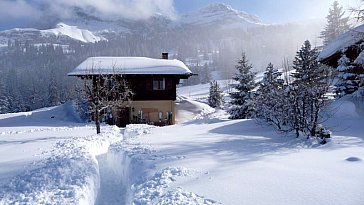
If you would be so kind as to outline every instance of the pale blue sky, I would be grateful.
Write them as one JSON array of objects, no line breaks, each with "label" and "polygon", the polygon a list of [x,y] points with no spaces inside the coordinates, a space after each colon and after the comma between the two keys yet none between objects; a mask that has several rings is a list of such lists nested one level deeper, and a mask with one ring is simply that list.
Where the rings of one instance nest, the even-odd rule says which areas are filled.
[{"label": "pale blue sky", "polygon": [[[266,23],[284,23],[309,19],[325,18],[328,12],[330,6],[334,0],[219,0],[140,0],[102,0],[98,1],[90,0],[0,0],[0,30],[8,29],[18,27],[25,27],[34,21],[42,15],[42,11],[39,10],[39,4],[47,5],[50,11],[62,16],[72,13],[71,8],[75,7],[91,8],[95,11],[94,15],[98,15],[109,18],[117,16],[131,18],[140,18],[147,17],[156,12],[172,16],[179,15],[188,12],[197,10],[211,3],[224,3],[230,5],[235,9],[258,15]],[[339,2],[345,9],[358,6],[361,0],[339,0]]]}]

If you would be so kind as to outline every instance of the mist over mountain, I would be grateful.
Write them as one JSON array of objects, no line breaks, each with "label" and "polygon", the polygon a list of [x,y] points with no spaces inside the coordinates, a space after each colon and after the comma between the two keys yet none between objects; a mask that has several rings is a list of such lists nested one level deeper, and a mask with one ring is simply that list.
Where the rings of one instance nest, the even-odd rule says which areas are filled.
[{"label": "mist over mountain", "polygon": [[52,96],[60,102],[79,96],[74,90],[76,80],[65,75],[87,58],[93,56],[141,56],[159,58],[162,52],[169,52],[170,59],[178,59],[184,62],[197,76],[191,77],[184,85],[207,83],[213,79],[230,79],[236,71],[235,66],[244,51],[255,71],[263,71],[270,61],[279,68],[285,60],[291,61],[304,41],[309,39],[315,47],[321,45],[320,39],[317,38],[324,25],[323,21],[312,21],[295,23],[270,25],[263,22],[258,16],[237,10],[225,4],[211,4],[197,11],[181,15],[178,17],[166,15],[162,13],[155,13],[147,18],[136,19],[123,17],[111,18],[109,16],[95,15],[95,11],[90,11],[82,7],[74,7],[72,16],[52,15],[52,9],[47,8],[48,13],[44,12],[45,17],[35,23],[34,28],[16,28],[0,32],[0,75],[5,76],[0,84],[8,95],[13,97],[10,111],[14,112],[30,110],[53,105],[48,99]]},{"label": "mist over mountain", "polygon": [[[275,39],[274,36],[284,38],[288,41],[294,41],[294,46],[299,45],[306,39],[317,41],[316,38],[323,26],[323,22],[317,21],[318,22],[294,23],[282,25],[273,25],[265,24],[258,16],[234,9],[230,6],[222,3],[216,3],[208,5],[200,10],[181,15],[177,17],[160,13],[155,13],[147,18],[133,18],[122,16],[114,16],[98,14],[94,7],[77,6],[67,7],[65,14],[61,15],[57,12],[53,12],[57,8],[62,8],[60,5],[56,6],[50,6],[51,4],[44,3],[37,6],[42,10],[42,17],[33,23],[31,29],[13,29],[0,32],[0,44],[6,45],[8,40],[13,40],[28,41],[32,43],[60,43],[65,44],[67,40],[71,41],[94,42],[100,40],[109,40],[122,37],[128,35],[139,35],[148,36],[152,38],[168,34],[167,38],[171,38],[175,37],[174,42],[182,40],[177,38],[183,33],[189,33],[191,39],[200,39],[202,42],[194,42],[200,44],[204,41],[214,41],[216,48],[224,42],[235,40],[239,42],[251,41],[265,41],[263,47],[270,43],[277,44],[273,41],[280,41],[283,39]],[[74,27],[73,31],[65,32],[46,32],[50,30],[60,30],[59,25],[64,25],[69,28]],[[80,33],[80,29],[89,36],[93,36],[91,41],[77,35],[71,35],[68,33]],[[251,50],[246,46],[240,45],[237,50]],[[296,31],[301,32],[303,27],[311,27],[303,33],[296,33]],[[210,35],[210,30],[216,35]],[[274,33],[267,32],[274,29]]]}]

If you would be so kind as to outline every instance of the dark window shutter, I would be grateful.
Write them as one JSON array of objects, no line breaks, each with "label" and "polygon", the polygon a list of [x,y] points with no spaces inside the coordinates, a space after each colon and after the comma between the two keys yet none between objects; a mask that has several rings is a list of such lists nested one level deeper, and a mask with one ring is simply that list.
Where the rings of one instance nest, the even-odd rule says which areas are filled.
[{"label": "dark window shutter", "polygon": [[173,88],[173,84],[172,79],[168,78],[166,80],[166,90],[172,90]]},{"label": "dark window shutter", "polygon": [[153,89],[152,80],[153,79],[147,79],[146,82],[146,90],[150,91],[153,90],[152,87]]}]

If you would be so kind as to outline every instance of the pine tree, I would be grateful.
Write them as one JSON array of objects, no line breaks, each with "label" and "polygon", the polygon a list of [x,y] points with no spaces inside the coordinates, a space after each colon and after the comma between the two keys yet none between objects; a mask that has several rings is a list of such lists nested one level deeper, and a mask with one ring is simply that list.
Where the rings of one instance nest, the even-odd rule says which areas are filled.
[{"label": "pine tree", "polygon": [[200,81],[202,84],[206,84],[206,83],[210,82],[211,77],[210,76],[210,70],[208,64],[207,66],[207,62],[203,67],[200,67],[200,71],[199,73],[200,77]]},{"label": "pine tree", "polygon": [[284,82],[281,77],[282,73],[277,70],[279,69],[274,68],[273,64],[269,63],[267,67],[262,80],[259,85],[257,92],[256,101],[256,117],[267,122],[267,123],[276,126],[280,131],[284,123],[282,115],[286,115],[284,112],[284,106],[282,98],[283,96]]},{"label": "pine tree", "polygon": [[345,95],[350,94],[354,92],[358,89],[360,83],[360,79],[358,75],[353,72],[354,68],[354,67],[351,63],[349,57],[348,59],[344,53],[338,61],[338,65],[337,69],[338,73],[338,80],[336,84],[336,93],[338,97],[341,97]]},{"label": "pine tree", "polygon": [[59,90],[57,86],[56,80],[54,75],[53,72],[52,72],[49,84],[48,95],[48,105],[51,106],[55,106],[59,104],[60,102],[59,94]]},{"label": "pine tree", "polygon": [[238,63],[235,67],[237,71],[236,75],[233,78],[233,80],[237,81],[237,85],[233,85],[235,92],[230,93],[231,101],[231,106],[229,110],[230,118],[233,119],[244,119],[248,118],[253,117],[255,112],[253,100],[254,96],[253,90],[256,86],[256,83],[254,82],[255,74],[251,71],[252,65],[248,63],[245,53],[243,53],[241,58]]},{"label": "pine tree", "polygon": [[294,97],[292,106],[294,115],[292,119],[297,138],[300,130],[308,135],[314,136],[317,128],[319,118],[319,114],[327,99],[325,95],[327,93],[329,86],[328,81],[330,74],[329,68],[320,65],[317,59],[319,54],[316,48],[312,49],[309,41],[305,41],[303,47],[298,51],[292,66],[296,71],[291,75],[294,79],[291,90],[292,94]]},{"label": "pine tree", "polygon": [[333,5],[332,3],[332,8],[329,9],[329,13],[326,18],[327,20],[327,24],[325,28],[321,33],[321,37],[323,40],[323,44],[326,45],[331,41],[341,34],[349,30],[350,27],[348,23],[349,19],[348,17],[344,17],[345,13],[342,6],[339,6],[339,5],[338,1],[334,1]]},{"label": "pine tree", "polygon": [[6,92],[6,89],[3,78],[1,78],[0,81],[0,114],[6,113],[10,112],[10,106],[9,99]]},{"label": "pine tree", "polygon": [[213,81],[211,82],[210,83],[209,95],[208,100],[208,105],[214,108],[221,108],[223,104],[223,97],[222,92],[217,81]]}]

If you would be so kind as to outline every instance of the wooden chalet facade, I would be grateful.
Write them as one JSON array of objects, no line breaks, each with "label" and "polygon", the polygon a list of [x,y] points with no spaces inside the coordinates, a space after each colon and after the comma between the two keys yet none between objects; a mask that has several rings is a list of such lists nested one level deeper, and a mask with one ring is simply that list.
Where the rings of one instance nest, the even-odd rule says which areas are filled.
[{"label": "wooden chalet facade", "polygon": [[125,103],[118,108],[112,109],[112,123],[120,127],[133,123],[146,123],[161,126],[175,124],[175,112],[176,88],[181,79],[187,79],[193,74],[182,61],[176,60],[168,60],[168,54],[163,53],[163,59],[156,59],[141,57],[92,57],[87,59],[72,71],[68,76],[75,76],[83,78],[89,78],[94,75],[115,75],[119,78],[125,79],[129,87],[133,93],[132,100]]},{"label": "wooden chalet facade", "polygon": [[345,74],[347,79],[350,80],[350,87],[345,87],[345,93],[350,94],[358,90],[362,86],[364,85],[363,78],[364,80],[364,25],[361,25],[347,32],[340,35],[334,40],[324,47],[319,56],[319,61],[324,64],[340,70],[343,65],[339,65],[339,61],[344,61],[340,59],[345,59]]},{"label": "wooden chalet facade", "polygon": [[339,65],[339,60],[342,56],[346,56],[350,62],[350,66],[352,66],[352,70],[350,72],[354,73],[359,75],[364,74],[364,67],[363,69],[364,64],[363,59],[364,61],[364,24],[351,30],[339,36],[334,40],[324,47],[319,57],[320,62],[332,67],[336,69]]}]

